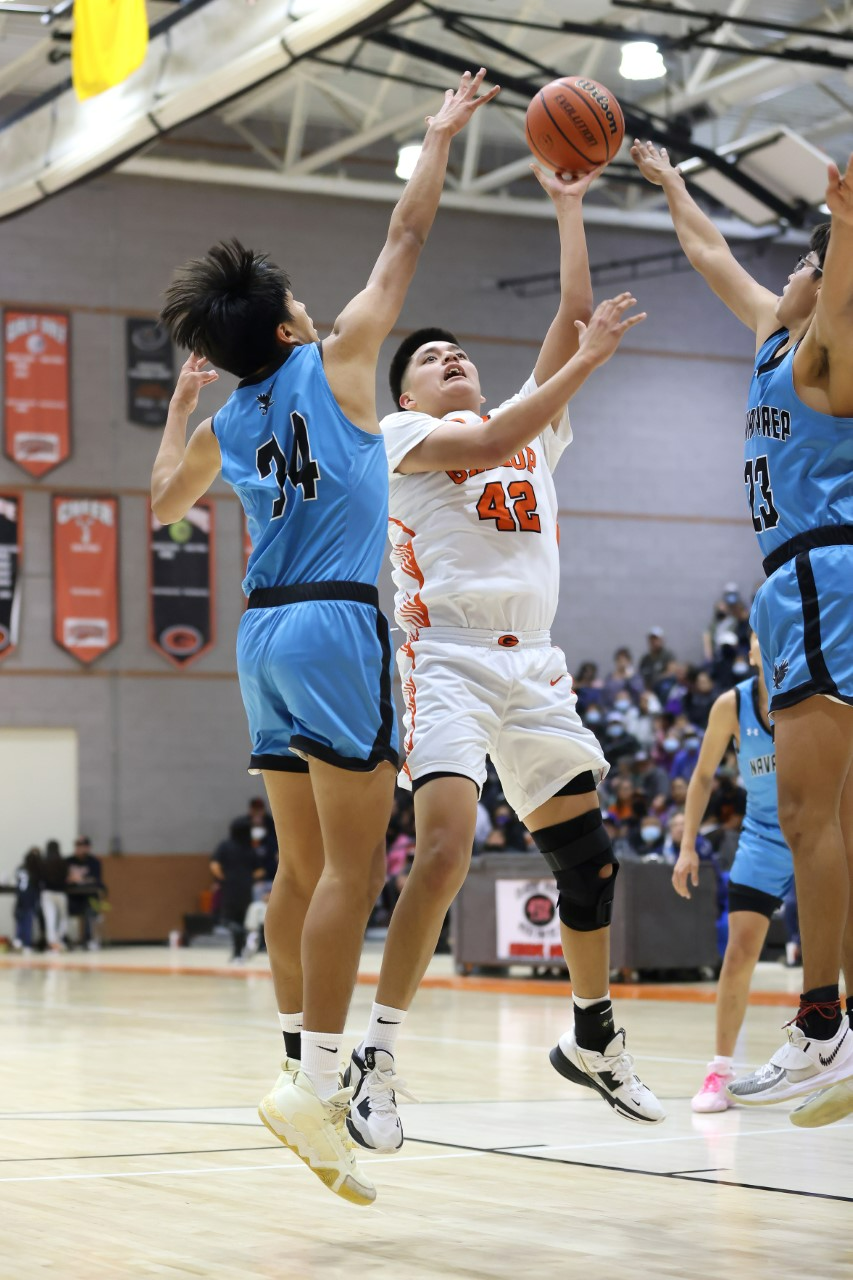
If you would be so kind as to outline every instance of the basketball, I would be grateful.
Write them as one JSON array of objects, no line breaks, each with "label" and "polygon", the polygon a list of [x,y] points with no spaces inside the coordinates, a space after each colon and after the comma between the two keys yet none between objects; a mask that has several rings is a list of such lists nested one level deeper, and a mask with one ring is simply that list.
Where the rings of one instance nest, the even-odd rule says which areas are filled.
[{"label": "basketball", "polygon": [[615,97],[600,83],[580,76],[560,78],[545,85],[533,98],[527,110],[525,126],[528,145],[536,158],[556,172],[582,173],[613,160],[621,145],[625,130],[623,113]]}]

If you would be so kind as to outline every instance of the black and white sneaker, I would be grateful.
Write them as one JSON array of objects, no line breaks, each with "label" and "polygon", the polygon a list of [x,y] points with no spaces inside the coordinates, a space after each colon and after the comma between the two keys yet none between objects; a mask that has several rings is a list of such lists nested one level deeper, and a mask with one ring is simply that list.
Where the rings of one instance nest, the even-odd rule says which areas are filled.
[{"label": "black and white sneaker", "polygon": [[573,1028],[561,1036],[558,1044],[549,1055],[552,1066],[567,1080],[596,1090],[619,1115],[636,1122],[657,1123],[666,1118],[663,1108],[653,1093],[643,1084],[635,1073],[633,1057],[625,1050],[625,1029],[617,1031],[603,1053],[578,1047]]},{"label": "black and white sneaker", "polygon": [[343,1077],[343,1086],[353,1090],[350,1108],[346,1124],[351,1137],[362,1147],[379,1152],[387,1153],[399,1150],[403,1143],[403,1131],[397,1108],[396,1095],[413,1100],[412,1095],[405,1090],[405,1082],[395,1075],[394,1055],[385,1050],[365,1047],[363,1059],[355,1049]]}]

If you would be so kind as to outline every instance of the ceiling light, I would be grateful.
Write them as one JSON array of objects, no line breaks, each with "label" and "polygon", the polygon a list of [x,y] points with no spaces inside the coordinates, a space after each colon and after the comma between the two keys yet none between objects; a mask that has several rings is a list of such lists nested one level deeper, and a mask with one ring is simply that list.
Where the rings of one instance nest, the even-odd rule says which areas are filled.
[{"label": "ceiling light", "polygon": [[667,75],[666,66],[656,43],[645,41],[632,41],[621,45],[622,56],[619,73],[624,79],[635,80],[655,79]]},{"label": "ceiling light", "polygon": [[396,170],[396,176],[405,181],[411,178],[422,150],[422,143],[417,142],[403,145],[399,149]]}]

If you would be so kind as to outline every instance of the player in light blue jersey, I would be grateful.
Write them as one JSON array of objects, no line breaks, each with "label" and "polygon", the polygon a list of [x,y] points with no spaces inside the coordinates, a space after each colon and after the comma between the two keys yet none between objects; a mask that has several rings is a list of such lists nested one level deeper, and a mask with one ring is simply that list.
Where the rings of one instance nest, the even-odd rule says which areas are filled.
[{"label": "player in light blue jersey", "polygon": [[778,822],[775,749],[768,719],[768,699],[757,638],[752,634],[749,658],[757,673],[721,695],[713,704],[697,764],[689,783],[685,805],[685,830],[672,878],[676,892],[689,899],[691,885],[698,885],[699,859],[696,849],[697,835],[711,795],[715,774],[732,740],[736,744],[740,776],[747,795],[746,811],[728,886],[729,934],[717,991],[715,1053],[702,1086],[691,1102],[695,1112],[722,1112],[732,1105],[724,1089],[734,1079],[733,1056],[746,1011],[751,978],[766,939],[770,920],[794,883],[793,861]]},{"label": "player in light blue jersey", "polygon": [[[350,1094],[339,1087],[341,1041],[368,917],[384,880],[384,842],[396,776],[397,737],[391,693],[390,644],[376,589],[387,526],[387,464],[375,406],[375,375],[380,347],[397,320],[442,191],[451,139],[498,89],[477,96],[486,71],[464,75],[428,124],[419,163],[392,216],[387,239],[365,288],[340,313],[328,338],[321,344],[304,304],[295,300],[284,271],[232,240],[179,270],[168,290],[161,318],[175,340],[192,352],[181,371],[151,479],[152,509],[164,524],[181,519],[221,472],[241,499],[254,545],[244,586],[249,599],[238,636],[238,671],[252,739],[251,770],[262,772],[276,826],[281,860],[266,916],[267,941],[287,1055],[284,1070],[259,1110],[265,1125],[308,1164],[330,1190],[355,1204],[369,1204],[376,1196],[372,1183],[359,1169],[344,1125]],[[241,379],[225,406],[185,436],[202,387],[217,378],[207,360]]]},{"label": "player in light blue jersey", "polygon": [[[814,229],[807,252],[797,262],[780,297],[758,283],[735,259],[719,231],[696,205],[665,151],[636,139],[630,153],[646,179],[664,189],[678,238],[690,262],[730,310],[754,332],[757,352],[747,411],[744,479],[751,520],[762,548],[766,578],[753,603],[752,624],[758,636],[774,725],[780,826],[793,855],[800,917],[805,989],[785,1043],[759,1071],[728,1086],[733,1097],[747,1105],[765,1105],[838,1084],[829,1098],[810,1099],[794,1114],[795,1124],[827,1123],[853,1110],[853,893],[853,414],[853,159],[843,175],[830,163],[825,200],[833,220]],[[843,967],[847,984],[847,1015],[839,999],[839,969]]]}]

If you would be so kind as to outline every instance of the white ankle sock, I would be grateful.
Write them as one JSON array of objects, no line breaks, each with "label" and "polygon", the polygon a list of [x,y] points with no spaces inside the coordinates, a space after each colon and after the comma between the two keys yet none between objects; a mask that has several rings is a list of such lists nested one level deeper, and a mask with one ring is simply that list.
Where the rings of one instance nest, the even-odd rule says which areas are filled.
[{"label": "white ankle sock", "polygon": [[583,998],[573,994],[572,998],[575,1005],[581,1009],[587,1009],[595,1005],[607,1002],[610,1002],[611,998],[609,988],[603,995],[592,998]]},{"label": "white ankle sock", "polygon": [[360,1047],[360,1052],[367,1046],[384,1050],[393,1055],[398,1035],[407,1011],[373,1002],[367,1031]]},{"label": "white ankle sock", "polygon": [[285,1013],[279,1012],[278,1015],[281,1031],[290,1034],[297,1034],[302,1031],[303,1017],[302,1012],[294,1013]]},{"label": "white ankle sock", "polygon": [[310,1032],[303,1030],[301,1034],[301,1069],[311,1082],[319,1098],[324,1101],[339,1090],[340,1055],[343,1033],[328,1033]]},{"label": "white ankle sock", "polygon": [[721,1068],[727,1073],[733,1072],[733,1057],[727,1057],[723,1055],[716,1054],[710,1065],[714,1069]]}]

